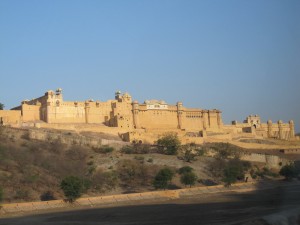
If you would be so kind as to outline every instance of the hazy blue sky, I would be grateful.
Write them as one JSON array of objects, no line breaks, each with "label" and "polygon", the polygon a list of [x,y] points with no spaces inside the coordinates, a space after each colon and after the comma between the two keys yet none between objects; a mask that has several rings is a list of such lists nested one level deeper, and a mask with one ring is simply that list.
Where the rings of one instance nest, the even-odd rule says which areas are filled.
[{"label": "hazy blue sky", "polygon": [[122,0],[118,1],[110,0],[47,0],[0,0],[0,101],[10,108],[19,104],[21,100],[34,98],[43,95],[45,91],[59,87],[63,88],[65,100],[83,100],[91,98],[104,101],[113,98],[116,90],[127,91],[137,100],[141,102],[146,99],[162,99],[171,104],[175,104],[179,99],[185,106],[210,109],[217,108],[223,111],[223,120],[228,123],[232,120],[242,121],[248,114],[260,114],[264,123],[268,118],[274,121],[295,119],[297,131],[300,131],[300,1],[286,0],[196,0]]}]

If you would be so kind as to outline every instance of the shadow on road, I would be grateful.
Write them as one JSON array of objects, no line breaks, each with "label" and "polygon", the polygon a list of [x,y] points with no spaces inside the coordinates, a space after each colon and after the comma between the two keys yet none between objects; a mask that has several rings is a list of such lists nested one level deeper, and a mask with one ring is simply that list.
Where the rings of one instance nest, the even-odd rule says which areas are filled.
[{"label": "shadow on road", "polygon": [[[111,205],[107,208],[103,207],[99,208],[74,210],[63,212],[48,213],[36,215],[31,215],[4,219],[0,219],[0,224],[11,225],[79,225],[93,225],[97,224],[110,225],[114,225],[118,224],[123,225],[164,225],[225,224],[270,224],[260,218],[269,215],[283,215],[282,212],[299,210],[300,202],[300,184],[280,186],[270,189],[265,189],[269,186],[265,182],[257,183],[258,190],[249,192],[232,192],[213,194],[204,194],[184,197],[179,199],[159,202],[151,202],[143,203],[139,202],[134,205],[124,206]],[[289,222],[300,225],[300,221],[296,217]]]}]

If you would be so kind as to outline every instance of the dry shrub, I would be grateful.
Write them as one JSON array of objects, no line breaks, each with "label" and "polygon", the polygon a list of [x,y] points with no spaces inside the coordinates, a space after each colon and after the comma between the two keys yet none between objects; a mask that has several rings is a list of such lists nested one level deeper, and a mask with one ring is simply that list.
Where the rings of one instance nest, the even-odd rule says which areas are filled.
[{"label": "dry shrub", "polygon": [[111,153],[115,150],[114,147],[108,146],[109,145],[104,145],[98,148],[93,148],[93,150],[97,153],[104,154]]},{"label": "dry shrub", "polygon": [[221,179],[223,175],[224,168],[226,167],[227,163],[225,160],[221,159],[217,158],[219,159],[215,159],[209,164],[209,168],[208,168],[214,178],[219,179]]},{"label": "dry shrub", "polygon": [[123,146],[121,149],[121,152],[127,154],[143,154],[154,153],[158,152],[157,148],[154,146],[149,145],[145,144],[135,143],[135,144]]},{"label": "dry shrub", "polygon": [[116,188],[118,184],[118,176],[116,172],[117,171],[109,171],[103,172],[102,170],[98,170],[93,174],[92,179],[91,178],[93,188],[97,190],[98,191],[103,192],[107,190],[111,190]]},{"label": "dry shrub", "polygon": [[73,146],[68,149],[67,146],[58,141],[51,143],[40,141],[23,139],[17,142],[13,142],[9,139],[15,133],[10,133],[6,134],[0,127],[0,132],[6,135],[0,137],[1,140],[0,145],[0,181],[5,191],[5,201],[19,201],[23,200],[28,201],[40,199],[41,194],[48,190],[49,186],[57,197],[62,195],[58,185],[62,178],[71,175],[86,178],[88,169],[89,167],[86,162],[89,149],[77,146]]},{"label": "dry shrub", "polygon": [[73,146],[67,150],[65,154],[65,156],[69,159],[78,161],[76,160],[86,160],[87,156],[88,156],[87,151],[87,149],[79,146]]},{"label": "dry shrub", "polygon": [[32,199],[31,195],[32,195],[30,190],[27,188],[20,188],[16,190],[15,193],[14,198],[15,200],[19,200],[30,201]]},{"label": "dry shrub", "polygon": [[119,177],[122,182],[122,185],[126,187],[127,186],[135,187],[140,186],[146,186],[151,185],[152,180],[158,170],[157,166],[152,165],[148,165],[142,164],[140,162],[132,160],[121,160],[117,165],[117,172]]}]

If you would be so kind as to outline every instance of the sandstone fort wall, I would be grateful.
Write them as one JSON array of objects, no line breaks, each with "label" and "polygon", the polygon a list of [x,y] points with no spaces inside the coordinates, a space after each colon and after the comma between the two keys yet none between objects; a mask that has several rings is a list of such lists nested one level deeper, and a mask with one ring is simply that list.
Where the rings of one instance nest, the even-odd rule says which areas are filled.
[{"label": "sandstone fort wall", "polygon": [[[157,138],[160,132],[156,131],[167,129],[180,134],[185,141],[190,140],[196,140],[197,143],[202,142],[207,131],[207,137],[218,133],[218,137],[224,136],[231,137],[249,133],[256,137],[266,138],[291,139],[295,137],[293,120],[286,124],[281,121],[273,124],[271,120],[266,123],[261,123],[259,115],[251,115],[242,123],[234,121],[232,125],[223,125],[221,111],[215,109],[211,110],[206,110],[194,108],[185,108],[182,102],[178,102],[174,106],[158,100],[147,100],[143,103],[132,101],[132,97],[127,93],[123,94],[116,92],[115,99],[104,102],[89,100],[83,102],[71,101],[64,101],[61,88],[55,91],[47,91],[44,96],[35,99],[23,101],[21,105],[8,112],[0,111],[0,118],[2,123],[13,124],[42,121],[49,124],[64,124],[67,128],[67,124],[95,124],[104,125],[108,127],[117,127],[122,134],[134,131],[141,132],[141,129],[148,132],[146,136],[143,131],[141,134],[145,140],[151,133]],[[187,133],[192,132],[201,133],[197,141],[197,136],[190,136],[187,138],[179,133],[183,131]],[[130,142],[136,135],[129,134],[127,136]]]}]

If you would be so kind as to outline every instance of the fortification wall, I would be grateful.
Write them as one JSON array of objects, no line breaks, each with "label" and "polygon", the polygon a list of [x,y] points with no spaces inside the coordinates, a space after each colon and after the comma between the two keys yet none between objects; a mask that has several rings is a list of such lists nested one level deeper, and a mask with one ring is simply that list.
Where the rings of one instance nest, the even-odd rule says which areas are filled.
[{"label": "fortification wall", "polygon": [[151,144],[155,144],[155,143],[158,139],[166,134],[170,133],[174,133],[177,134],[182,144],[192,143],[199,144],[203,144],[204,140],[204,138],[202,132],[187,132],[182,130],[176,129],[145,129],[147,130],[142,129],[138,129],[130,132],[123,133],[121,136],[124,141],[133,142],[139,143],[137,142],[139,142]]},{"label": "fortification wall", "polygon": [[300,154],[300,148],[298,149],[288,149],[280,150],[285,154]]},{"label": "fortification wall", "polygon": [[203,121],[202,112],[200,111],[195,111],[197,112],[191,111],[185,111],[184,113],[183,111],[182,129],[191,130],[203,130]]},{"label": "fortification wall", "polygon": [[59,141],[61,143],[69,145],[77,145],[82,146],[93,147],[97,148],[103,145],[123,145],[127,144],[122,141],[112,140],[104,139],[106,138],[86,136],[74,133],[72,134],[53,132],[46,130],[45,130],[37,129],[39,130],[31,129],[27,131],[30,133],[29,134],[29,138],[32,139],[46,141],[51,142],[55,142]]},{"label": "fortification wall", "polygon": [[87,112],[88,117],[87,119],[88,123],[108,123],[112,109],[111,102],[90,102],[89,104],[89,108]]},{"label": "fortification wall", "polygon": [[22,118],[21,114],[21,110],[0,110],[0,124],[2,123],[3,125],[8,124],[19,124],[21,122]]},{"label": "fortification wall", "polygon": [[110,102],[61,102],[56,105],[52,105],[48,107],[48,117],[49,123],[107,123],[109,120],[111,112],[112,111]]},{"label": "fortification wall", "polygon": [[134,128],[133,114],[132,109],[132,104],[129,102],[115,102],[112,104],[113,110],[113,117],[111,121],[110,126],[117,127],[123,130],[129,130]]},{"label": "fortification wall", "polygon": [[207,132],[207,134],[206,138],[208,141],[219,142],[221,141],[219,140],[226,141],[232,140],[232,134],[228,133],[230,134],[226,133],[228,134],[217,133],[213,133]]},{"label": "fortification wall", "polygon": [[85,123],[86,119],[85,114],[85,110],[84,106],[80,105],[76,106],[75,105],[71,105],[68,103],[62,103],[58,106],[49,106],[48,109],[48,123]]},{"label": "fortification wall", "polygon": [[71,124],[73,123],[68,124],[56,123],[57,124],[41,123],[35,123],[37,124],[32,124],[32,128],[34,125],[35,127],[51,129],[66,130],[75,131],[79,133],[80,132],[91,132],[104,133],[116,135],[120,135],[119,134],[124,132],[123,130],[118,128],[119,127],[111,127],[105,126],[101,124],[89,124],[81,123]]},{"label": "fortification wall", "polygon": [[46,92],[45,95],[34,99],[27,101],[23,101],[27,103],[25,104],[32,105],[36,105],[40,104],[44,106],[48,105],[47,104],[48,96]]},{"label": "fortification wall", "polygon": [[213,129],[217,129],[217,131],[219,127],[218,123],[219,125],[218,120],[218,114],[215,112],[209,111],[208,121],[209,123],[209,128]]},{"label": "fortification wall", "polygon": [[39,105],[34,105],[22,104],[22,118],[23,122],[32,121],[37,121],[41,119],[40,112],[41,106]]},{"label": "fortification wall", "polygon": [[177,111],[169,110],[148,110],[142,111],[143,110],[139,111],[139,116],[140,126],[143,128],[156,129],[154,128],[171,129],[176,129],[178,128],[178,124]]}]

